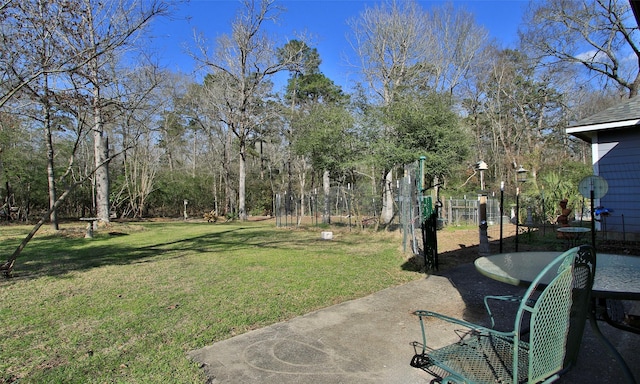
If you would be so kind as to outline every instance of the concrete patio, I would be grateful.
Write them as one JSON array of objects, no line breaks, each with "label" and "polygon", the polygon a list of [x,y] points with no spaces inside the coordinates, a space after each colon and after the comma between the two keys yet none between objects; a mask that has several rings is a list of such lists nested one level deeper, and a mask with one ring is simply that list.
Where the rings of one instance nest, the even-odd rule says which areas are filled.
[{"label": "concrete patio", "polygon": [[[210,383],[272,383],[282,384],[306,382],[311,383],[428,383],[434,378],[422,370],[410,367],[409,363],[414,353],[412,342],[420,339],[420,328],[417,318],[410,313],[417,309],[427,309],[485,324],[487,320],[482,300],[485,294],[505,294],[519,292],[519,288],[500,283],[480,275],[471,263],[403,285],[387,289],[363,298],[343,303],[277,324],[228,339],[189,353],[189,357],[202,364]],[[618,366],[587,325],[577,366],[560,379],[559,383],[620,383],[625,381]],[[623,356],[636,377],[640,378],[640,335],[620,331],[601,322],[600,328]],[[436,332],[435,342],[444,342],[456,338],[452,330],[442,328]]]}]

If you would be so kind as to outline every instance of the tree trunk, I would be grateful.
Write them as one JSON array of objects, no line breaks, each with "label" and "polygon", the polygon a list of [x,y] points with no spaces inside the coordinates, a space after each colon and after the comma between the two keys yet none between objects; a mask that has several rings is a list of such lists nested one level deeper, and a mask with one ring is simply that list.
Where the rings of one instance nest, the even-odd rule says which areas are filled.
[{"label": "tree trunk", "polygon": [[394,217],[393,193],[392,182],[393,184],[392,173],[390,170],[386,175],[384,179],[383,191],[382,200],[382,207],[380,217],[380,222],[385,225],[388,225]]},{"label": "tree trunk", "polygon": [[234,193],[231,182],[232,178],[231,171],[231,162],[232,138],[232,134],[229,129],[226,133],[226,138],[224,152],[223,169],[222,173],[223,177],[225,195],[224,196],[224,203],[223,212],[218,212],[220,216],[220,214],[226,216],[231,213],[235,210],[235,202]]},{"label": "tree trunk", "polygon": [[265,178],[265,160],[264,155],[263,140],[259,140],[260,154],[260,179],[262,182]]},{"label": "tree trunk", "polygon": [[330,174],[328,170],[324,170],[322,178],[323,183],[324,205],[323,224],[331,224],[330,199],[330,193],[331,195],[330,186]]},{"label": "tree trunk", "polygon": [[[54,153],[51,138],[50,125],[46,129],[47,163],[47,171],[49,202],[49,207],[53,207],[54,204],[57,198],[56,195],[56,188],[54,166]],[[57,230],[59,229],[56,210],[55,209],[51,211],[49,218],[52,229]]]},{"label": "tree trunk", "polygon": [[8,179],[5,174],[4,168],[3,155],[3,149],[0,145],[0,204],[4,204],[4,203],[8,202],[9,196],[9,187],[8,183],[9,183]]},{"label": "tree trunk", "polygon": [[104,134],[104,130],[101,112],[99,87],[94,89],[93,109],[94,117],[93,139],[94,141],[94,158],[96,169],[94,177],[95,179],[95,200],[96,216],[101,222],[109,223],[109,186],[108,163],[108,141]]},{"label": "tree trunk", "polygon": [[300,218],[304,217],[305,213],[305,199],[306,177],[304,161],[306,160],[302,159],[300,160],[301,166],[301,171],[300,171],[298,176],[299,182],[299,187],[300,193],[299,193],[301,205],[300,203]]},{"label": "tree trunk", "polygon": [[240,151],[239,166],[238,201],[238,216],[241,221],[247,221],[246,204],[246,144],[244,140],[240,140]]},{"label": "tree trunk", "polygon": [[59,228],[57,217],[57,210],[53,208],[57,199],[55,178],[54,157],[54,151],[51,128],[51,119],[50,108],[46,99],[48,96],[47,87],[48,87],[46,75],[44,79],[45,87],[45,107],[44,105],[45,113],[44,119],[45,131],[45,140],[47,152],[47,177],[48,183],[49,205],[51,211],[49,218],[52,229],[57,231]]}]

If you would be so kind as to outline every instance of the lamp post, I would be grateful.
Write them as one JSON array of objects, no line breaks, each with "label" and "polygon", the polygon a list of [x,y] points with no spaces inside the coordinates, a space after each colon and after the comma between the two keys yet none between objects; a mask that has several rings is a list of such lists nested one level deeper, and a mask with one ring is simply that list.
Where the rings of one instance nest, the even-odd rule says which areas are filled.
[{"label": "lamp post", "polygon": [[527,181],[527,177],[526,175],[528,171],[529,170],[527,170],[521,166],[516,170],[516,178],[519,183],[523,183]]},{"label": "lamp post", "polygon": [[490,253],[487,229],[488,228],[486,207],[487,203],[487,195],[484,184],[484,173],[488,168],[487,164],[483,161],[479,161],[476,165],[476,169],[480,172],[480,182],[481,188],[479,196],[479,244],[479,256],[488,256]]},{"label": "lamp post", "polygon": [[501,181],[500,188],[500,236],[499,249],[499,253],[502,253],[503,249],[503,228],[504,206],[504,189],[505,185],[504,181]]},{"label": "lamp post", "polygon": [[[516,208],[515,217],[516,223],[515,246],[515,251],[518,252],[518,244],[519,222],[519,201],[520,189],[518,186],[516,189]],[[516,170],[516,177],[517,183],[524,183],[528,180],[526,175],[528,171],[521,166]]]}]

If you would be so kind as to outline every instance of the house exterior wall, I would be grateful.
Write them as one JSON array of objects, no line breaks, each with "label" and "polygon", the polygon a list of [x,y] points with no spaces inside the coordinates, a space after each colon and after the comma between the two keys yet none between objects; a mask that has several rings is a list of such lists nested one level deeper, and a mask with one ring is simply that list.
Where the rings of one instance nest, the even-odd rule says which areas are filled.
[{"label": "house exterior wall", "polygon": [[608,183],[608,191],[606,195],[595,202],[596,207],[601,206],[613,211],[608,216],[600,217],[599,230],[603,232],[603,236],[612,239],[640,240],[640,130],[635,128],[602,131],[598,132],[597,139],[593,143],[593,158],[594,173],[606,179]]}]

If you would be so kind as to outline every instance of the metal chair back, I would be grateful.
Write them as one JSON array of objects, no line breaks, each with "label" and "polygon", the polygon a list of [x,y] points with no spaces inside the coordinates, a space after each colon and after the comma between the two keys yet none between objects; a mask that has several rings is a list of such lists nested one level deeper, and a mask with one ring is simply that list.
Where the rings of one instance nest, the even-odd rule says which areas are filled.
[{"label": "metal chair back", "polygon": [[[524,323],[523,318],[527,315],[530,334],[528,338],[529,351],[528,356],[528,381],[535,383],[575,363],[582,337],[589,309],[591,290],[595,273],[595,253],[592,247],[585,246],[570,249],[557,258],[544,269],[532,283],[523,297],[516,318],[514,343],[518,346]],[[545,286],[541,283],[557,268],[557,273],[550,283]],[[514,372],[518,369],[518,363],[514,361]]]},{"label": "metal chair back", "polygon": [[[420,318],[423,339],[422,352],[415,355],[411,364],[443,378],[443,383],[456,382],[463,383],[528,383],[551,382],[557,379],[561,373],[572,367],[576,360],[589,309],[591,292],[595,271],[595,252],[590,245],[570,249],[559,256],[541,271],[522,297],[516,316],[513,331],[503,332],[425,310],[415,311]],[[455,330],[461,336],[459,342],[435,349],[428,348],[424,322],[429,316],[467,328]]]}]

